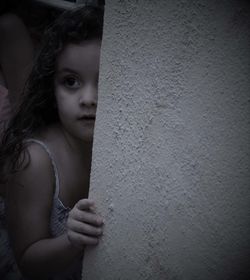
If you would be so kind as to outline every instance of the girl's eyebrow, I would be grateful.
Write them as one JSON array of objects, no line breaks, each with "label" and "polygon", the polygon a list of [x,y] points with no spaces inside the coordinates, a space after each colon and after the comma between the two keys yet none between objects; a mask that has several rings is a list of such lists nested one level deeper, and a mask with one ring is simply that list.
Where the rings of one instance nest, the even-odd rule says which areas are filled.
[{"label": "girl's eyebrow", "polygon": [[62,73],[66,72],[74,74],[78,74],[76,73],[78,72],[70,68],[64,67],[66,68],[59,69],[58,73]]}]

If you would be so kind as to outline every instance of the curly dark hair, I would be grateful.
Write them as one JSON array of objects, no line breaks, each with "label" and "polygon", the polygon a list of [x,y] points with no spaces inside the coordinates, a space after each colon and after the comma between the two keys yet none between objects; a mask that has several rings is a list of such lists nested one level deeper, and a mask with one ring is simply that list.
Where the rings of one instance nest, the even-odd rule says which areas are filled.
[{"label": "curly dark hair", "polygon": [[43,43],[41,50],[35,61],[33,68],[23,91],[21,101],[16,112],[10,121],[8,126],[3,135],[1,140],[0,161],[0,180],[4,183],[7,179],[7,175],[20,169],[23,163],[25,156],[25,145],[24,140],[31,137],[38,130],[58,121],[58,113],[56,107],[56,101],[54,93],[54,78],[57,58],[68,43],[78,44],[83,41],[102,38],[103,16],[103,8],[90,6],[84,6],[84,7],[72,10],[66,11],[60,15],[54,23],[48,30],[44,36]]}]

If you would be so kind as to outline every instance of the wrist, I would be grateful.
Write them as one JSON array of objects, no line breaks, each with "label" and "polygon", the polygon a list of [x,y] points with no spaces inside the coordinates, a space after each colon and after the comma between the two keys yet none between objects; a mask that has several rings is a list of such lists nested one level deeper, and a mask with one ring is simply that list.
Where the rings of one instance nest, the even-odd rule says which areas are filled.
[{"label": "wrist", "polygon": [[64,236],[63,237],[65,241],[66,246],[70,248],[70,251],[71,249],[73,253],[74,251],[76,255],[80,255],[83,254],[85,247],[86,246],[82,247],[77,246],[71,242],[67,233],[66,233],[62,235]]}]

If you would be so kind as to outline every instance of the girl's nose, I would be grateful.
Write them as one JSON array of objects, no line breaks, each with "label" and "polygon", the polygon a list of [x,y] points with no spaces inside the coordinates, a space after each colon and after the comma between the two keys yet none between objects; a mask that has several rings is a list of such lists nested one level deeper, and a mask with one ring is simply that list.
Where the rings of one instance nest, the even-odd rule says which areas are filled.
[{"label": "girl's nose", "polygon": [[81,90],[80,95],[79,102],[81,106],[96,106],[97,104],[97,87],[95,86],[86,86]]}]

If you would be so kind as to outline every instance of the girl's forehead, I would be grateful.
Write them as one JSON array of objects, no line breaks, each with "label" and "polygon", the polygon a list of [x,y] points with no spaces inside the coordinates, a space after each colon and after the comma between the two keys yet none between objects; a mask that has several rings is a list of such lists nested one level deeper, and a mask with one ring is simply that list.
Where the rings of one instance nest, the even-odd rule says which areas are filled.
[{"label": "girl's forehead", "polygon": [[63,50],[60,54],[57,59],[57,70],[60,70],[59,71],[64,68],[72,68],[77,67],[75,68],[81,67],[82,69],[82,66],[87,67],[94,63],[92,62],[97,62],[99,63],[100,54],[101,42],[100,40],[87,40],[77,44],[69,44],[65,46]]}]

